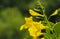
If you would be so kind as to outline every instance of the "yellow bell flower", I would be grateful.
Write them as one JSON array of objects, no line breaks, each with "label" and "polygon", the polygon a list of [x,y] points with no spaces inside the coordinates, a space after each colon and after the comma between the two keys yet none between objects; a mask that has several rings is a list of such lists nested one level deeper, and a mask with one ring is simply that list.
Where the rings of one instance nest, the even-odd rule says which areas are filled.
[{"label": "yellow bell flower", "polygon": [[43,15],[36,12],[31,9],[29,9],[29,13],[33,16],[42,16],[43,18]]},{"label": "yellow bell flower", "polygon": [[56,10],[49,16],[53,16],[58,14],[58,10]]},{"label": "yellow bell flower", "polygon": [[40,30],[45,29],[49,27],[43,25],[42,23],[41,25],[41,21],[39,22],[34,22],[32,19],[32,17],[28,17],[30,18],[25,18],[26,23],[20,27],[20,30],[27,29],[28,29],[28,31],[30,35],[30,36],[35,37],[37,37],[43,34],[45,34],[40,32],[42,31]]}]

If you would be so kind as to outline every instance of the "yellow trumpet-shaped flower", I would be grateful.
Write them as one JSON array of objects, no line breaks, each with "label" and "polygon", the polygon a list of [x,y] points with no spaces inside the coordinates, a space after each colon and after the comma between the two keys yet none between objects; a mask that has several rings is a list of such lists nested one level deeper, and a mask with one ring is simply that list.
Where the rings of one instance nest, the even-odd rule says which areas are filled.
[{"label": "yellow trumpet-shaped flower", "polygon": [[36,12],[31,9],[29,9],[29,13],[33,16],[42,16],[43,18],[43,15]]},{"label": "yellow trumpet-shaped flower", "polygon": [[56,10],[50,15],[53,16],[58,14],[58,10]]},{"label": "yellow trumpet-shaped flower", "polygon": [[49,28],[48,27],[43,25],[42,23],[41,25],[41,21],[39,22],[34,22],[32,19],[32,17],[28,17],[30,18],[25,18],[26,23],[20,27],[20,30],[27,29],[28,29],[28,31],[30,35],[30,36],[35,37],[37,37],[43,34],[45,34],[40,31],[43,29]]}]

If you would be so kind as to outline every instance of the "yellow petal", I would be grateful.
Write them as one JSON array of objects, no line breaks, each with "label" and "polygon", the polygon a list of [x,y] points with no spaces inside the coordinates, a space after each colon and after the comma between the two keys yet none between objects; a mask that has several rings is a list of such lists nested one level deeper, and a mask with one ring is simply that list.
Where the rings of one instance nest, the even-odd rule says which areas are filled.
[{"label": "yellow petal", "polygon": [[43,39],[45,38],[40,38]]},{"label": "yellow petal", "polygon": [[23,24],[20,28],[20,30],[23,30],[24,29],[24,25]]},{"label": "yellow petal", "polygon": [[31,9],[29,9],[29,13],[33,16],[44,16],[36,12]]},{"label": "yellow petal", "polygon": [[33,22],[32,17],[28,17],[30,18],[25,18],[26,23],[20,27],[20,31],[21,30],[29,28],[30,25],[31,27],[31,24],[29,23]]},{"label": "yellow petal", "polygon": [[41,35],[44,35],[44,33],[42,33],[39,31],[37,31],[36,34],[37,37]]},{"label": "yellow petal", "polygon": [[37,39],[37,37],[33,37],[32,39]]},{"label": "yellow petal", "polygon": [[36,37],[36,33],[37,31],[36,27],[32,26],[28,29],[30,36],[35,37]]},{"label": "yellow petal", "polygon": [[51,14],[51,16],[53,16],[58,14],[58,10],[55,10],[54,13]]},{"label": "yellow petal", "polygon": [[27,24],[25,24],[20,27],[20,31],[21,30],[25,29],[30,28],[28,27],[32,25],[26,23]]},{"label": "yellow petal", "polygon": [[25,21],[28,22],[34,21],[32,19],[32,17],[28,17],[30,18],[25,18]]}]

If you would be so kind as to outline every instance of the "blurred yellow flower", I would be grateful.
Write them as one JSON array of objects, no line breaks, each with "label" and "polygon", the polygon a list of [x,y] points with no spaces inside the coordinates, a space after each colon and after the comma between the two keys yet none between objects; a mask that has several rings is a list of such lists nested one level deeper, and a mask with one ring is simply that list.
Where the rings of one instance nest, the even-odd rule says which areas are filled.
[{"label": "blurred yellow flower", "polygon": [[32,19],[32,17],[28,17],[30,18],[25,18],[26,23],[20,27],[20,30],[27,29],[28,29],[28,31],[30,35],[30,36],[35,37],[37,37],[43,34],[45,34],[40,31],[43,29],[49,28],[48,27],[43,25],[42,23],[41,25],[41,21],[39,22],[34,22]]},{"label": "blurred yellow flower", "polygon": [[36,12],[31,9],[29,9],[29,13],[33,16],[42,16],[43,18],[43,15]]},{"label": "blurred yellow flower", "polygon": [[49,16],[53,16],[58,14],[58,10],[56,10]]}]

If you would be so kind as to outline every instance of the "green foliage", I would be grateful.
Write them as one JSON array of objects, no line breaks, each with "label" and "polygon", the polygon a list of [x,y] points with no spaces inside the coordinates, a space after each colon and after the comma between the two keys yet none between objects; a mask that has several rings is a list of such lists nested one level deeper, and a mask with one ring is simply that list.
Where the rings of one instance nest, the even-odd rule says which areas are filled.
[{"label": "green foliage", "polygon": [[[7,8],[1,11],[0,16],[0,39],[17,39],[18,38],[19,39],[20,37],[20,33],[19,28],[23,23],[24,25],[25,21],[23,17],[19,11],[16,7],[12,8]],[[2,37],[1,38],[1,36],[2,36]],[[5,36],[6,36],[6,37],[5,38]]]},{"label": "green foliage", "polygon": [[53,29],[54,29],[56,34],[59,35],[60,35],[60,22],[56,23],[53,27]]}]

